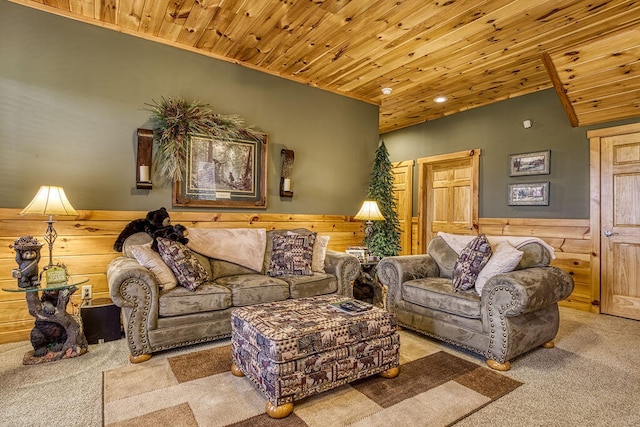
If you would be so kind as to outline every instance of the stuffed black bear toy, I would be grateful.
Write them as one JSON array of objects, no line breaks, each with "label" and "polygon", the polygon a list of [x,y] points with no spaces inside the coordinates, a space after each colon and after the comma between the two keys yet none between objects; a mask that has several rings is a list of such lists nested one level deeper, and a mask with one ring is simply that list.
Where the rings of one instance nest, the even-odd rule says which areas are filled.
[{"label": "stuffed black bear toy", "polygon": [[180,224],[177,224],[172,226],[163,227],[155,231],[152,235],[153,239],[152,246],[151,246],[154,251],[159,252],[158,247],[158,238],[165,238],[170,240],[177,241],[181,243],[186,245],[190,241],[186,237],[188,234],[186,227]]},{"label": "stuffed black bear toy", "polygon": [[124,241],[130,236],[139,232],[145,232],[152,237],[154,232],[164,227],[168,227],[172,224],[167,210],[162,206],[160,209],[148,212],[145,219],[137,219],[129,223],[123,230],[117,238],[113,247],[115,251],[122,252]]}]

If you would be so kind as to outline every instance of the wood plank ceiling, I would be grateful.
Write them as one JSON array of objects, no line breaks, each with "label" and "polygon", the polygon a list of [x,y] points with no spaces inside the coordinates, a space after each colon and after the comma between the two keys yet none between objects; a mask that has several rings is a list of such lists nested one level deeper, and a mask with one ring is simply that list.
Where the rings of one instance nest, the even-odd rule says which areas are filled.
[{"label": "wood plank ceiling", "polygon": [[[379,105],[379,128],[382,133],[555,86],[572,126],[582,126],[640,115],[640,1],[613,0],[215,0],[9,0],[27,6],[227,61]],[[447,96],[448,102],[433,102],[436,96]],[[391,94],[383,95],[382,88],[392,88]]]}]

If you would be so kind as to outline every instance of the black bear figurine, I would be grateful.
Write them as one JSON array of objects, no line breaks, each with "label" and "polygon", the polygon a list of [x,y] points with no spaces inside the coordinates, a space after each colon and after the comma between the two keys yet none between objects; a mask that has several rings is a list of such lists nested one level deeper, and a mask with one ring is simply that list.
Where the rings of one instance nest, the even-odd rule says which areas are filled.
[{"label": "black bear figurine", "polygon": [[125,227],[117,238],[113,246],[114,250],[121,252],[123,248],[124,242],[129,236],[139,232],[144,232],[152,236],[154,232],[161,228],[171,226],[171,221],[168,212],[163,206],[160,209],[148,212],[145,219],[137,219],[131,222]]},{"label": "black bear figurine", "polygon": [[188,238],[185,237],[189,234],[186,227],[180,224],[175,225],[161,228],[155,231],[152,236],[153,238],[152,246],[151,246],[154,251],[158,252],[158,239],[160,237],[179,242],[186,245],[188,242]]}]

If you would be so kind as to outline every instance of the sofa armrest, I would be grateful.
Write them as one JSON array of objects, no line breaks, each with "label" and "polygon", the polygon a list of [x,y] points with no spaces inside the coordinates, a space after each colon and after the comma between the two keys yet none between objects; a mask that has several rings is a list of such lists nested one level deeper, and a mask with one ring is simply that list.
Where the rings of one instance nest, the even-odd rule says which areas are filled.
[{"label": "sofa armrest", "polygon": [[359,275],[361,271],[360,261],[353,255],[342,252],[327,250],[325,260],[325,271],[336,276],[338,285],[338,293],[349,297],[353,297],[353,289],[351,284]]},{"label": "sofa armrest", "polygon": [[564,271],[554,266],[523,269],[497,275],[489,279],[483,289],[481,298],[483,309],[489,312],[498,311],[492,315],[503,315],[507,317],[512,317],[544,308],[568,297],[574,289],[574,282],[572,277]]},{"label": "sofa armrest", "polygon": [[389,311],[393,311],[395,302],[401,300],[401,293],[400,291],[402,283],[414,279],[439,276],[439,268],[434,259],[429,254],[421,254],[419,255],[408,255],[385,257],[378,263],[377,270],[378,280],[387,287],[387,295],[386,306]]},{"label": "sofa armrest", "polygon": [[[146,323],[145,330],[157,329],[159,288],[154,276],[149,270],[141,265],[135,259],[122,256],[112,260],[107,269],[107,278],[111,300],[128,314],[128,325],[124,325],[125,328],[130,328],[135,325]],[[141,328],[137,326],[135,330],[139,332]]]}]

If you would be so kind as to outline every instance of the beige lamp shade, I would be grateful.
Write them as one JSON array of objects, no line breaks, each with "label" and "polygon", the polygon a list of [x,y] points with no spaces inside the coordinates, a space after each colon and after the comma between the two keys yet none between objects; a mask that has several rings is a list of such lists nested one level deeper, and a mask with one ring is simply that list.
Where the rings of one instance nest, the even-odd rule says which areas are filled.
[{"label": "beige lamp shade", "polygon": [[359,211],[353,218],[357,220],[372,221],[381,221],[385,219],[380,210],[376,201],[372,200],[365,200],[362,206]]},{"label": "beige lamp shade", "polygon": [[50,216],[54,215],[71,216],[77,216],[78,212],[73,208],[66,196],[63,188],[55,186],[41,186],[38,192],[31,202],[20,212],[20,215],[46,215]]}]

